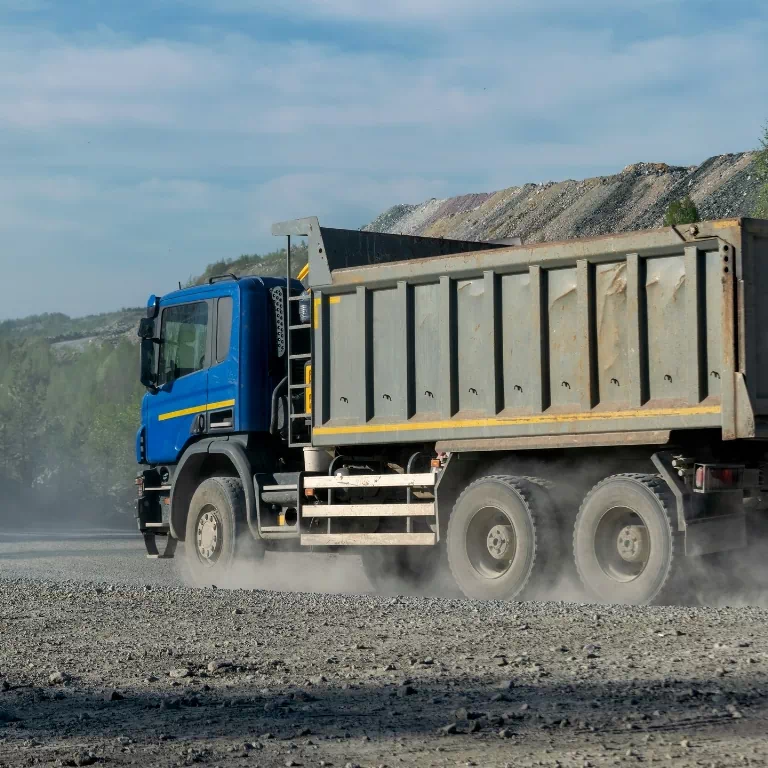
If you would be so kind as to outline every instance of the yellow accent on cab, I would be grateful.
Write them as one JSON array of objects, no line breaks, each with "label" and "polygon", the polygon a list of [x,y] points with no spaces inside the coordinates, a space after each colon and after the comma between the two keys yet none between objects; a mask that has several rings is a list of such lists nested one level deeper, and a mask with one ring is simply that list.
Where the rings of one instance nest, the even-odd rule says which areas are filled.
[{"label": "yellow accent on cab", "polygon": [[165,413],[158,416],[158,421],[164,421],[188,415],[207,412],[227,407],[234,406],[236,401],[233,399],[189,408]]},{"label": "yellow accent on cab", "polygon": [[720,406],[699,406],[687,408],[667,408],[591,413],[547,414],[525,417],[503,418],[489,418],[458,420],[440,420],[420,422],[406,422],[398,424],[363,424],[355,426],[323,427],[314,427],[313,435],[364,434],[401,431],[414,431],[430,429],[442,429],[484,427],[496,427],[541,424],[554,424],[568,422],[602,421],[615,419],[646,418],[673,416],[715,415],[721,412]]},{"label": "yellow accent on cab", "polygon": [[307,263],[301,270],[298,274],[297,279],[301,281],[302,280],[304,280],[307,276],[309,272],[309,263]]}]

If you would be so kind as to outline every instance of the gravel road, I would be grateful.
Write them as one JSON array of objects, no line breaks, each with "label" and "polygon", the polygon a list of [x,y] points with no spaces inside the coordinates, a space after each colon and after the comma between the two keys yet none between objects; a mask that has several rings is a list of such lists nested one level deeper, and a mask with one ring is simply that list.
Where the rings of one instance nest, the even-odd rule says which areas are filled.
[{"label": "gravel road", "polygon": [[[69,579],[110,584],[182,586],[185,582],[180,556],[171,561],[146,560],[143,542],[137,533],[93,532],[87,533],[46,535],[20,534],[0,534],[0,576],[33,579]],[[222,586],[279,590],[294,590],[348,592],[373,592],[356,556],[327,556],[310,554],[268,553],[256,572],[244,569],[233,574],[231,583]]]},{"label": "gravel road", "polygon": [[[645,763],[705,766],[767,765],[768,667],[768,611],[757,608],[635,608],[556,603],[499,604],[434,598],[242,589],[192,589],[182,586],[170,563],[144,561],[135,537],[95,536],[48,540],[29,537],[2,537],[0,554],[0,766],[43,765],[398,766],[594,766]],[[371,591],[353,557],[342,563],[327,558],[275,557],[270,586],[362,592]]]}]

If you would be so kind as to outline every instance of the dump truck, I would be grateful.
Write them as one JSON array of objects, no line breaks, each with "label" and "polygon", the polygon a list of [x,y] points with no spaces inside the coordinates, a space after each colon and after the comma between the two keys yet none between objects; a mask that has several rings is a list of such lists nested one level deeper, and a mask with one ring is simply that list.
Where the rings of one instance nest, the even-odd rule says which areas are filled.
[{"label": "dump truck", "polygon": [[[573,568],[593,600],[639,604],[674,600],[690,563],[754,545],[764,533],[768,501],[768,221],[745,218],[535,245],[465,241],[325,228],[313,217],[273,225],[273,234],[287,238],[285,278],[217,276],[206,284],[150,298],[141,325],[141,380],[147,388],[137,440],[138,523],[150,557],[172,558],[180,541],[188,569],[199,583],[217,583],[239,559],[256,561],[270,550],[356,553],[374,585],[393,575],[424,587],[444,563],[461,592],[470,598],[510,600],[532,596]],[[297,277],[291,249],[304,237],[309,261]]]}]

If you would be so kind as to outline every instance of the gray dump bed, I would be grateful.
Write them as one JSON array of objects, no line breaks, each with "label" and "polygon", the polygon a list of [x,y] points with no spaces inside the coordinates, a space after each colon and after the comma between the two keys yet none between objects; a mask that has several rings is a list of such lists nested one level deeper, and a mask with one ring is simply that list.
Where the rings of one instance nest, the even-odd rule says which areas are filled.
[{"label": "gray dump bed", "polygon": [[[768,437],[768,221],[740,219],[612,236],[522,247],[482,246],[485,250],[451,253],[450,241],[432,240],[433,248],[414,249],[412,237],[398,258],[395,240],[369,234],[317,229],[310,234],[310,282],[314,295],[313,404],[313,442],[317,447],[353,443],[437,442],[439,448],[455,450],[509,449],[668,442],[672,430],[713,428],[726,439]],[[390,246],[386,253],[375,251],[375,236]],[[459,252],[479,245],[462,243]]]}]

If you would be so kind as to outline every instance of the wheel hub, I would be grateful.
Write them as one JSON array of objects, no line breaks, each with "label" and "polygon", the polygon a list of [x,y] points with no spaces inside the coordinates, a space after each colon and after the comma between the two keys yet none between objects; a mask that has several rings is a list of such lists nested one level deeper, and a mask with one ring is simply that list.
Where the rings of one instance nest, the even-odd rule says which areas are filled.
[{"label": "wheel hub", "polygon": [[219,537],[220,523],[217,515],[213,512],[204,512],[200,517],[197,528],[197,545],[198,551],[201,557],[209,561],[215,560],[218,555],[219,545]]},{"label": "wheel hub", "polygon": [[641,563],[648,559],[649,547],[649,543],[647,529],[642,525],[626,525],[620,532],[617,539],[617,544],[619,555],[625,562],[632,563]]},{"label": "wheel hub", "polygon": [[487,545],[488,551],[492,557],[498,560],[505,559],[509,551],[513,541],[513,530],[512,526],[504,525],[495,525],[490,530],[487,536]]}]

